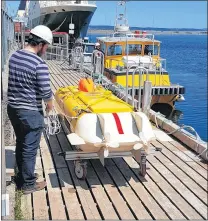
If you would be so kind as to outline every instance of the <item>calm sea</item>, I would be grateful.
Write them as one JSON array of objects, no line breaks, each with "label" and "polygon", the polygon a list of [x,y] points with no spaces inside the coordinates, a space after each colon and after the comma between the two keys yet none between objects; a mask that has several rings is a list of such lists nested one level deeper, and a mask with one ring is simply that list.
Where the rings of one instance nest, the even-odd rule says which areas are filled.
[{"label": "calm sea", "polygon": [[[176,108],[183,112],[183,116],[179,122],[179,124],[183,124],[191,126],[194,128],[203,140],[207,141],[207,92],[208,94],[207,87],[207,36],[203,35],[159,35],[154,37],[162,42],[161,47],[161,57],[167,59],[167,69],[170,75],[170,79],[172,83],[178,83],[186,88],[185,98],[185,102],[176,103]],[[96,36],[90,35],[90,41],[96,41]]]}]

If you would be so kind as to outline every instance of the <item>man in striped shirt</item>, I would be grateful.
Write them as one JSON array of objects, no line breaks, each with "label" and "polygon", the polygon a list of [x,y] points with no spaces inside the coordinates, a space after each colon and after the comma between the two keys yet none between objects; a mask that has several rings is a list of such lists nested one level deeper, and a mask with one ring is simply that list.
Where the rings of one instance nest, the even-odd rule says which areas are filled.
[{"label": "man in striped shirt", "polygon": [[50,81],[48,68],[45,62],[39,57],[47,51],[48,44],[52,43],[53,36],[51,30],[45,26],[40,25],[32,29],[29,36],[28,44],[24,49],[16,51],[11,57],[9,61],[9,70],[8,93],[8,104],[7,111],[16,135],[16,161],[18,169],[16,180],[17,187],[22,190],[25,195],[42,189],[46,186],[46,181],[36,182],[38,175],[34,173],[37,152],[40,142],[41,135],[44,127],[44,120],[42,102],[44,100],[46,107],[46,111],[48,112],[53,109],[52,93],[50,85]]}]

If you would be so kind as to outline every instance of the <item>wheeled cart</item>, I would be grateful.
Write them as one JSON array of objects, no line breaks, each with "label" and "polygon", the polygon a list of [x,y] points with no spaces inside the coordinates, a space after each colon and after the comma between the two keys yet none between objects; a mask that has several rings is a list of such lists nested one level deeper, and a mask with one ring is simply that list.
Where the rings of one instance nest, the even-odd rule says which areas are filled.
[{"label": "wheeled cart", "polygon": [[108,156],[104,157],[105,152],[102,148],[99,152],[87,152],[77,149],[78,150],[68,151],[58,154],[64,156],[66,161],[67,160],[74,161],[74,170],[76,175],[78,179],[85,179],[87,175],[87,162],[84,160],[99,159],[103,166],[105,165],[104,163],[104,159],[107,158],[117,158],[131,156],[135,158],[135,159],[139,164],[140,165],[139,174],[144,177],[146,174],[146,153],[143,147],[138,150],[126,151],[122,151],[110,152],[109,151]]}]

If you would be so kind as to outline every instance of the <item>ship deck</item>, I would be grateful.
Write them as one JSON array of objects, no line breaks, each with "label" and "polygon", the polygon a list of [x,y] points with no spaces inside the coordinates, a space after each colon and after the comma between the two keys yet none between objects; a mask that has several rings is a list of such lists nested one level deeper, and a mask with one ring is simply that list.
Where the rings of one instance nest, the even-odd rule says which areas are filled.
[{"label": "ship deck", "polygon": [[[157,147],[162,147],[162,151],[157,151],[152,154],[148,155],[147,160],[148,169],[145,178],[138,175],[138,168],[139,166],[133,158],[129,157],[105,160],[105,167],[103,167],[99,160],[88,160],[87,176],[86,180],[78,180],[74,172],[74,166],[72,161],[65,161],[64,157],[56,155],[57,153],[73,149],[66,136],[67,132],[63,124],[60,134],[48,137],[43,136],[38,154],[36,165],[36,170],[47,182],[47,187],[43,190],[23,197],[22,206],[26,219],[72,219],[76,220],[91,219],[126,219],[130,220],[137,219],[207,219],[207,164],[200,160],[192,151],[175,140],[168,142],[162,142],[156,141],[151,143],[152,148]],[[77,84],[82,74],[69,69],[68,64],[56,61],[47,61],[51,75],[52,89],[54,93],[61,86]]]}]

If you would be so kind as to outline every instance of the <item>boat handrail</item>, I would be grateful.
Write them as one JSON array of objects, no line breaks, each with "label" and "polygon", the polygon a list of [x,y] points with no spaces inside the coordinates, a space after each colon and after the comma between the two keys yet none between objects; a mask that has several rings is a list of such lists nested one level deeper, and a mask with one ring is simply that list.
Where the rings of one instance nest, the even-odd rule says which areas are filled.
[{"label": "boat handrail", "polygon": [[[141,97],[142,97],[141,90],[141,82],[143,77],[143,83],[144,81],[144,71],[146,74],[146,80],[149,81],[149,74],[147,69],[143,67],[138,65],[134,70],[132,74],[132,96],[134,99],[135,93],[135,85],[134,83],[135,79],[134,74],[135,76],[136,71],[139,71],[139,90],[138,105],[137,107],[138,111],[141,111],[141,102],[142,104]],[[134,108],[134,101],[132,101],[132,105]],[[127,86],[128,88],[128,85]]]},{"label": "boat handrail", "polygon": [[[148,34],[144,33],[146,34],[142,33],[141,34],[131,33],[125,33],[119,32],[115,32],[111,34],[107,37],[110,38],[120,38],[121,41],[123,37],[124,39],[124,37],[129,39],[134,38],[148,39],[153,40],[155,39],[154,36],[155,38],[154,34]],[[122,36],[119,36],[120,34]],[[118,36],[116,36],[117,34]]]},{"label": "boat handrail", "polygon": [[96,81],[95,82],[99,84],[103,82],[102,81],[104,74],[104,53],[103,53],[98,50],[94,50],[91,57],[91,62],[92,68],[91,77],[94,78],[98,78],[94,80]]}]

